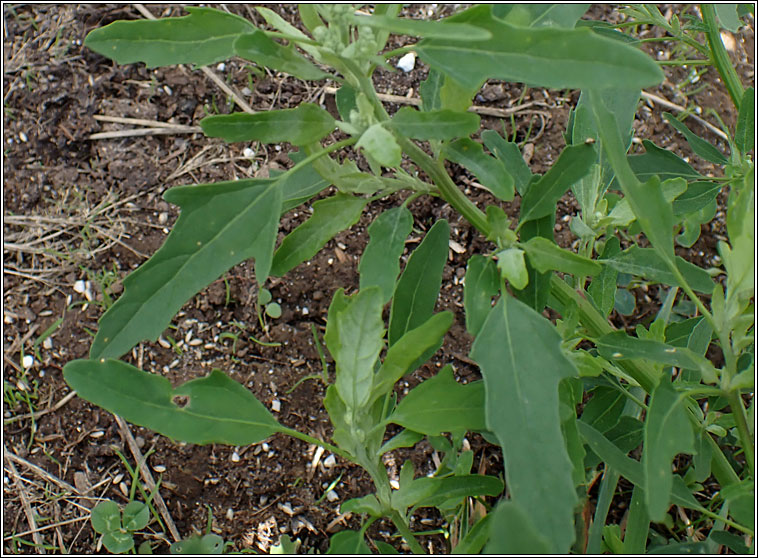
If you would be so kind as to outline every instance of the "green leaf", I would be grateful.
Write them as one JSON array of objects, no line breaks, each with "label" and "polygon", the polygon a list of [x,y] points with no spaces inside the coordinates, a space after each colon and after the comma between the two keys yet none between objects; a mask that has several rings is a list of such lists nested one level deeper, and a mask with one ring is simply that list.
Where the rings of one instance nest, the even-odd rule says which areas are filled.
[{"label": "green leaf", "polygon": [[343,502],[340,506],[340,513],[344,514],[349,513],[366,513],[373,517],[381,517],[382,513],[382,507],[376,496],[373,494],[369,494],[359,498],[354,498]]},{"label": "green leaf", "polygon": [[370,240],[361,258],[358,268],[360,275],[360,290],[376,284],[382,289],[384,303],[388,302],[394,293],[396,281],[400,271],[399,259],[403,252],[405,245],[405,240],[412,230],[413,216],[406,206],[402,205],[386,211],[376,218],[368,228]]},{"label": "green leaf", "polygon": [[558,201],[569,188],[587,174],[597,159],[597,153],[593,144],[582,144],[567,147],[562,151],[557,161],[553,164],[548,172],[537,181],[530,185],[523,197],[520,216],[520,223],[538,219],[555,212]]},{"label": "green leaf", "polygon": [[398,448],[412,447],[424,438],[423,434],[409,430],[403,429],[400,433],[396,435],[381,446],[378,455],[383,455],[388,452]]},{"label": "green leaf", "polygon": [[121,526],[121,511],[118,505],[114,502],[110,500],[105,500],[96,505],[92,510],[90,519],[93,529],[98,533],[103,534],[119,530]]},{"label": "green leaf", "polygon": [[732,533],[722,530],[715,530],[710,532],[708,538],[718,545],[726,546],[736,554],[742,554],[746,555],[751,553],[745,543],[744,536],[742,537]]},{"label": "green leaf", "polygon": [[209,555],[210,554],[223,554],[224,544],[223,538],[215,534],[210,533],[205,535],[193,534],[189,538],[173,543],[170,547],[171,554]]},{"label": "green leaf", "polygon": [[468,138],[461,138],[445,146],[441,155],[449,160],[458,164],[469,170],[476,176],[477,180],[499,199],[505,201],[512,201],[514,194],[514,180],[506,170],[502,162],[484,153],[482,145]]},{"label": "green leaf", "polygon": [[722,188],[722,184],[709,182],[696,181],[689,184],[686,191],[677,197],[673,202],[672,208],[675,216],[679,216],[693,213],[702,209],[715,200]]},{"label": "green leaf", "polygon": [[331,239],[338,233],[354,225],[358,220],[368,200],[345,194],[339,193],[332,197],[314,202],[313,207],[313,214],[302,224],[286,236],[274,254],[271,270],[271,274],[275,276],[282,276],[299,264],[311,258]]},{"label": "green leaf", "polygon": [[553,242],[545,238],[537,236],[520,245],[525,249],[533,268],[542,273],[551,270],[555,270],[579,276],[591,276],[599,274],[602,270],[602,266],[598,263],[573,252],[563,249]]},{"label": "green leaf", "polygon": [[134,547],[133,537],[131,533],[125,533],[117,530],[105,534],[102,539],[104,545],[108,551],[114,554],[119,554],[126,553]]},{"label": "green leaf", "polygon": [[701,180],[705,178],[686,162],[672,152],[657,146],[649,140],[643,140],[643,145],[646,153],[639,155],[632,155],[627,157],[628,162],[639,181],[646,181],[656,174],[663,180],[680,177],[690,180]]},{"label": "green leaf", "polygon": [[500,292],[499,275],[496,266],[493,261],[479,254],[475,254],[468,261],[464,286],[464,302],[466,329],[474,338],[478,333],[492,307],[492,298]]},{"label": "green leaf", "polygon": [[740,106],[734,141],[740,152],[744,154],[753,149],[755,138],[755,128],[754,124],[755,116],[755,94],[753,86],[745,90]]},{"label": "green leaf", "polygon": [[475,41],[491,39],[492,34],[488,31],[480,27],[463,23],[453,23],[403,18],[398,18],[383,16],[368,16],[356,15],[351,18],[354,25],[369,27],[388,30],[396,34],[410,35],[414,37],[436,37],[443,38],[453,41]]},{"label": "green leaf", "polygon": [[515,26],[528,27],[546,27],[572,29],[581,16],[585,14],[591,4],[498,4],[493,7],[493,15]]},{"label": "green leaf", "polygon": [[716,372],[712,364],[706,359],[686,347],[676,347],[650,339],[642,339],[629,336],[623,332],[617,331],[603,336],[597,340],[598,353],[608,360],[620,360],[640,358],[672,366],[700,371],[706,383],[716,382]]},{"label": "green leaf", "polygon": [[453,322],[453,314],[447,311],[433,315],[421,325],[405,333],[395,344],[391,345],[381,367],[374,377],[371,400],[383,395],[390,391],[396,382],[408,373],[414,370],[414,364],[418,363],[430,350],[436,351],[441,345],[443,337]]},{"label": "green leaf", "polygon": [[474,94],[478,91],[478,87],[466,86],[460,84],[443,73],[433,69],[430,69],[428,77],[419,87],[419,92],[422,99],[421,111],[434,111],[446,109],[457,111],[466,111],[471,105]]},{"label": "green leaf", "polygon": [[[613,225],[617,227],[628,227],[636,218],[635,214],[628,198],[623,198],[616,203],[609,215],[612,220]],[[675,178],[664,181],[661,185],[661,191],[666,202],[670,205],[676,198],[684,193],[687,189],[687,182],[682,178]]]},{"label": "green leaf", "polygon": [[[609,316],[614,307],[618,272],[611,265],[605,265],[599,274],[594,277],[587,291],[590,296],[606,318]],[[611,236],[606,242],[601,255],[601,259],[608,259],[617,254],[621,251],[619,239],[615,236]]]},{"label": "green leaf", "polygon": [[739,18],[737,9],[738,5],[736,4],[722,3],[716,3],[714,6],[720,25],[735,34],[743,24]]},{"label": "green leaf", "polygon": [[273,110],[254,114],[242,113],[209,116],[202,119],[199,124],[207,137],[222,137],[227,142],[240,142],[259,141],[263,143],[275,143],[286,142],[300,146],[319,141],[335,129],[335,121],[327,111],[312,103],[304,103],[293,109]]},{"label": "green leaf", "polygon": [[449,224],[444,219],[437,222],[430,228],[421,244],[413,251],[398,282],[391,307],[389,331],[389,346],[393,345],[408,331],[421,325],[432,315],[438,296],[442,278],[442,272],[448,256]]},{"label": "green leaf", "polygon": [[674,388],[670,382],[664,377],[653,391],[645,422],[642,463],[644,472],[645,492],[648,513],[652,521],[662,521],[670,505],[673,480],[671,469],[672,460],[679,452],[693,453],[694,449],[693,432],[682,397]]},{"label": "green leaf", "polygon": [[90,359],[118,358],[142,340],[155,340],[169,324],[170,320],[188,299],[235,265],[250,258],[255,258],[256,277],[260,285],[269,274],[283,193],[277,180],[245,180],[172,188],[163,195],[167,202],[178,204],[182,209],[180,216],[162,247],[145,263],[123,280],[125,292],[100,320],[100,326],[90,350]]},{"label": "green leaf", "polygon": [[399,166],[401,161],[402,153],[401,149],[394,137],[389,131],[385,129],[382,123],[378,123],[369,127],[361,136],[355,147],[365,149],[366,154],[373,158],[382,166],[391,168]]},{"label": "green leaf", "polygon": [[690,147],[695,154],[708,161],[718,165],[724,165],[728,163],[728,159],[714,146],[694,133],[683,123],[677,119],[670,113],[664,112],[663,116],[675,129],[684,135]]},{"label": "green leaf", "polygon": [[125,529],[132,532],[145,528],[148,524],[150,520],[150,511],[148,506],[142,502],[132,501],[126,505],[123,511],[123,517],[122,524]]},{"label": "green leaf", "polygon": [[472,496],[497,496],[503,491],[503,484],[501,480],[493,476],[477,475],[460,475],[445,477],[420,477],[405,485],[401,482],[401,489],[392,492],[391,499],[393,509],[404,510],[411,507],[436,507],[449,500],[458,500]]},{"label": "green leaf", "polygon": [[333,314],[330,309],[325,338],[326,344],[336,363],[336,377],[335,384],[341,398],[349,409],[358,409],[368,403],[374,375],[374,366],[383,347],[384,325],[382,318],[382,293],[378,287],[370,287],[349,298],[345,306]]},{"label": "green leaf", "polygon": [[446,140],[458,137],[465,137],[479,130],[479,116],[471,112],[458,112],[450,110],[420,111],[411,107],[403,107],[393,116],[389,125],[403,136],[421,140]]},{"label": "green leaf", "polygon": [[[649,280],[673,286],[682,286],[660,256],[651,248],[640,248],[636,245],[607,259],[603,259],[602,263],[610,266],[620,272],[642,277]],[[692,289],[704,293],[712,293],[714,282],[705,270],[679,257],[675,257],[676,265]]]},{"label": "green leaf", "polygon": [[455,380],[451,366],[447,365],[433,377],[423,382],[413,389],[402,399],[393,413],[388,417],[387,422],[391,422],[420,433],[436,436],[444,432],[471,431],[486,430],[484,415],[484,385],[481,381],[463,385]]},{"label": "green leaf", "polygon": [[[151,429],[173,439],[197,444],[220,443],[232,445],[247,445],[261,441],[282,428],[252,393],[215,368],[208,376],[189,381],[174,389],[166,378],[145,372],[124,362],[113,360],[76,360],[64,365],[64,379],[83,398],[120,416],[129,422]],[[180,395],[189,400],[181,406]]]},{"label": "green leaf", "polygon": [[[544,527],[533,519],[523,505],[516,501],[501,501],[491,514],[490,527],[490,537],[485,547],[484,554],[507,555],[517,555],[552,554],[554,546],[545,535]],[[538,524],[541,528],[537,529]]]},{"label": "green leaf", "polygon": [[525,161],[516,143],[507,141],[494,130],[487,130],[480,134],[485,145],[504,165],[508,173],[513,177],[516,190],[523,196],[532,179],[532,173]]},{"label": "green leaf", "polygon": [[368,554],[372,553],[365,541],[363,531],[343,530],[331,536],[329,547],[326,554],[336,554],[345,556],[347,555]]},{"label": "green leaf", "polygon": [[513,247],[501,251],[496,254],[497,260],[497,266],[502,277],[508,280],[511,285],[516,289],[521,290],[527,286],[529,279],[528,273],[524,257],[524,251],[518,248]]},{"label": "green leaf", "polygon": [[[516,297],[537,311],[542,312],[549,298],[552,272],[539,273],[527,258],[527,269],[529,276],[529,282],[525,289],[513,291]],[[554,242],[553,232],[555,223],[555,214],[550,215],[533,221],[526,222],[521,228],[521,239],[522,243],[538,237],[544,238],[551,242]]]},{"label": "green leaf", "polygon": [[285,47],[269,38],[261,30],[256,30],[252,33],[239,36],[234,43],[234,49],[237,55],[256,64],[284,72],[304,80],[319,80],[329,76],[299,54],[291,47]]},{"label": "green leaf", "polygon": [[90,32],[84,42],[85,46],[121,64],[144,62],[148,68],[188,63],[202,66],[230,58],[235,54],[233,46],[236,39],[241,35],[255,30],[255,26],[244,18],[219,10],[201,7],[187,7],[188,16],[154,20],[118,21]]},{"label": "green leaf", "polygon": [[482,549],[490,537],[490,524],[493,514],[487,514],[475,523],[466,534],[450,552],[454,555],[475,555],[480,554]]},{"label": "green leaf", "polygon": [[550,322],[528,306],[510,297],[502,297],[491,312],[473,344],[472,357],[479,365],[485,382],[487,426],[495,433],[503,448],[507,482],[512,499],[522,507],[526,517],[538,525],[551,543],[550,552],[563,553],[568,551],[574,539],[573,512],[577,499],[572,476],[572,467],[561,431],[558,395],[558,383],[564,378],[578,375],[575,368],[562,352],[560,336]]},{"label": "green leaf", "polygon": [[605,386],[601,386],[593,390],[593,396],[585,405],[582,412],[581,420],[589,424],[602,433],[606,433],[618,423],[624,409],[626,403],[626,399],[623,393],[617,389]]},{"label": "green leaf", "polygon": [[[279,186],[282,190],[282,204],[281,213],[282,215],[318,194],[331,184],[323,179],[314,168],[312,164],[310,164],[281,174],[275,177],[279,182]],[[289,153],[289,158],[296,163],[300,162],[306,157],[306,153],[300,151]]]},{"label": "green leaf", "polygon": [[586,29],[519,28],[493,18],[489,5],[479,5],[447,19],[449,23],[469,23],[490,30],[493,39],[466,43],[444,39],[423,39],[414,47],[419,56],[432,67],[448,74],[461,84],[480,84],[489,78],[526,83],[553,88],[643,88],[661,82],[664,76],[653,60],[635,48],[601,37]]}]

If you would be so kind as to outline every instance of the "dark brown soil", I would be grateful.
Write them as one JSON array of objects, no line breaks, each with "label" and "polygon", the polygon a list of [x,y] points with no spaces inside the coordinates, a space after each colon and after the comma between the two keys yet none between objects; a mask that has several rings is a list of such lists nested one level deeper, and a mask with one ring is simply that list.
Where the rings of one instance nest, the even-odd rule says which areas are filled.
[{"label": "dark brown soil", "polygon": [[[113,416],[76,397],[53,409],[70,392],[61,375],[64,363],[87,356],[91,336],[109,300],[121,294],[120,281],[161,245],[179,212],[160,197],[171,186],[257,176],[290,165],[285,146],[228,144],[193,133],[90,140],[90,134],[130,127],[94,119],[95,115],[119,116],[195,126],[208,112],[236,110],[209,79],[188,67],[147,69],[141,64],[120,66],[81,46],[88,31],[116,20],[142,18],[131,5],[4,5],[4,129],[3,184],[4,222],[3,327],[5,389],[29,394],[34,411],[49,411],[31,421],[29,404],[4,401],[4,452],[11,452],[81,490],[83,480],[96,488],[87,496],[45,497],[44,487],[56,485],[16,461],[24,493],[37,515],[40,539],[55,552],[93,553],[98,539],[86,518],[96,496],[125,504],[130,480],[118,453],[134,465],[135,460]],[[338,287],[354,293],[358,284],[357,264],[367,241],[366,228],[378,213],[399,203],[397,195],[371,204],[356,227],[341,233],[314,258],[267,285],[284,312],[278,320],[266,319],[262,328],[254,305],[257,289],[249,262],[238,265],[187,303],[158,343],[143,343],[125,360],[178,384],[220,368],[251,389],[269,409],[278,400],[277,418],[285,425],[328,440],[332,427],[320,402],[325,390],[319,379],[299,380],[322,371],[311,328],[315,325],[322,340],[328,305]],[[199,446],[176,443],[143,428],[130,427],[155,476],[163,481],[160,491],[182,537],[205,530],[210,512],[212,529],[237,549],[265,550],[284,533],[300,539],[302,550],[326,551],[329,533],[359,526],[358,517],[337,519],[340,502],[372,492],[371,479],[360,469],[337,458],[335,466],[310,469],[316,447],[279,435],[250,447]],[[415,228],[407,253],[435,221],[446,217],[462,253],[451,250],[437,309],[454,311],[456,318],[442,349],[427,364],[398,385],[399,396],[450,362],[460,382],[478,379],[478,370],[467,357],[472,342],[463,325],[461,279],[469,256],[491,248],[454,210],[439,199],[424,197],[411,203]],[[524,111],[512,123],[484,117],[483,125],[525,141],[533,172],[545,172],[564,146],[563,130],[578,93],[524,88],[521,84],[490,83],[481,91],[476,104],[506,108],[518,101],[538,101],[547,118]],[[253,78],[241,59],[213,69],[237,88],[255,109],[294,107],[305,100],[333,104],[333,99],[318,86],[273,73]],[[716,110],[732,130],[736,116],[714,69],[709,69],[696,84],[684,85],[687,71],[672,68],[665,83],[653,92],[678,104]],[[635,134],[674,151],[706,175],[719,171],[691,154],[686,142],[663,121],[660,106],[641,103]],[[15,477],[5,468],[3,552],[29,552],[33,540]],[[420,61],[411,73],[377,71],[376,83],[379,92],[415,96],[428,71]],[[703,227],[699,242],[681,254],[704,267],[714,266],[715,244],[723,227],[723,218]],[[746,85],[753,82],[753,20],[737,34],[734,59]],[[432,472],[437,454],[426,442],[389,455],[391,471],[410,458],[419,472]],[[479,471],[503,472],[500,453],[478,436],[468,436]],[[566,221],[579,210],[571,195],[561,200],[555,236],[564,247],[574,242]],[[611,318],[617,326],[636,324],[657,307],[655,297],[638,289],[637,315]],[[494,199],[469,184],[472,177],[452,166],[451,175],[482,208]],[[136,539],[152,541],[155,552],[166,552],[170,537],[154,524]],[[391,525],[379,522],[369,529],[370,536],[404,550]],[[422,510],[415,515],[414,531],[433,530],[444,522],[433,510]],[[61,317],[62,321],[26,370],[21,356],[34,354],[34,341]],[[445,16],[453,5],[411,5],[409,15]],[[280,239],[308,216],[300,207],[282,219]],[[595,6],[587,16],[614,21],[619,15],[611,6]],[[431,552],[450,552],[444,536],[422,537]],[[147,5],[155,16],[181,15],[181,7]],[[727,153],[726,143],[708,130],[695,129]],[[250,7],[230,4],[229,9],[261,22]],[[336,500],[316,502],[336,478]],[[273,7],[290,20],[297,10],[292,4]],[[86,295],[73,289],[79,280],[89,281]],[[517,216],[518,201],[503,209]],[[256,150],[252,159],[242,153],[247,146]],[[9,216],[29,217],[21,225]]]}]

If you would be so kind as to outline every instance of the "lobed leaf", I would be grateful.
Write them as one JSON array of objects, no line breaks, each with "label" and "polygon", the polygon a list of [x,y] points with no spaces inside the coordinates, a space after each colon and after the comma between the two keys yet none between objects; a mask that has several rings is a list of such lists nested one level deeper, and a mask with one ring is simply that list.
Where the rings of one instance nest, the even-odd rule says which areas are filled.
[{"label": "lobed leaf", "polygon": [[[220,371],[215,369],[207,376],[189,381],[176,388],[164,377],[148,373],[121,361],[101,359],[97,360],[76,360],[64,365],[64,379],[83,398],[135,424],[151,429],[173,439],[198,444],[220,443],[239,446],[256,443],[282,429],[274,418],[252,393]],[[189,400],[182,407],[177,400],[183,396]]]},{"label": "lobed leaf", "polygon": [[384,212],[372,222],[368,229],[370,239],[362,256],[358,268],[360,275],[360,290],[375,284],[382,289],[384,303],[388,302],[394,293],[396,281],[400,271],[399,259],[405,247],[405,240],[412,230],[413,216],[404,204]]},{"label": "lobed leaf", "polygon": [[302,224],[285,237],[281,244],[274,254],[271,270],[271,274],[275,276],[282,276],[299,264],[311,258],[331,239],[339,232],[350,227],[357,222],[368,200],[345,194],[338,193],[334,196],[313,203],[313,214]]},{"label": "lobed leaf", "polygon": [[291,47],[285,47],[269,38],[265,33],[259,30],[239,36],[234,43],[234,49],[236,54],[244,59],[252,61],[261,66],[267,67],[284,72],[304,80],[319,80],[330,76],[300,55]]},{"label": "lobed leaf", "polygon": [[493,15],[513,25],[524,27],[547,27],[572,29],[589,8],[591,4],[498,4],[493,7]]},{"label": "lobed leaf", "polygon": [[662,116],[678,131],[684,135],[690,147],[695,154],[704,159],[715,164],[724,165],[728,163],[728,159],[714,146],[694,133],[682,122],[677,119],[670,113],[664,112]]},{"label": "lobed leaf", "polygon": [[457,140],[445,146],[441,155],[449,160],[462,166],[472,172],[476,177],[478,181],[499,199],[505,201],[511,201],[514,196],[514,181],[501,161],[489,155],[485,154],[481,144],[466,137]]},{"label": "lobed leaf", "polygon": [[675,216],[679,216],[693,213],[701,210],[715,200],[722,188],[722,185],[718,183],[697,181],[689,183],[686,191],[673,200],[672,207]]},{"label": "lobed leaf", "polygon": [[559,413],[558,384],[562,379],[578,375],[575,368],[562,352],[560,336],[550,322],[529,307],[513,298],[503,296],[492,310],[473,345],[472,358],[479,364],[485,384],[486,398],[485,408],[487,426],[497,437],[503,448],[507,483],[513,501],[520,505],[528,519],[539,525],[551,544],[550,552],[567,553],[575,537],[573,515],[577,499],[572,476],[572,467],[561,430],[561,421]]},{"label": "lobed leaf", "polygon": [[231,58],[235,53],[233,45],[240,35],[255,31],[255,26],[244,18],[216,9],[201,7],[185,7],[191,15],[154,20],[118,21],[92,31],[86,37],[84,46],[121,64],[144,62],[148,68],[188,63],[202,66]]},{"label": "lobed leaf", "polygon": [[391,309],[388,340],[390,347],[400,340],[405,333],[423,324],[432,314],[437,300],[442,279],[442,272],[447,259],[448,252],[449,226],[445,219],[436,222],[430,229],[422,242],[411,254],[396,287]]},{"label": "lobed leaf", "polygon": [[449,75],[461,84],[482,84],[488,77],[552,88],[641,88],[654,85],[663,80],[663,74],[654,61],[635,48],[597,35],[588,29],[518,28],[493,17],[492,5],[479,5],[446,19],[450,23],[467,23],[491,31],[492,39],[463,43],[443,38],[425,38],[416,45],[417,55],[431,66]]},{"label": "lobed leaf", "polygon": [[627,157],[628,162],[636,176],[641,181],[649,180],[654,175],[658,175],[660,179],[664,181],[673,178],[681,177],[691,181],[705,178],[685,161],[673,153],[657,146],[649,140],[643,140],[643,145],[646,153],[639,155],[632,155]]},{"label": "lobed leaf", "polygon": [[336,122],[327,111],[312,103],[304,103],[293,109],[275,110],[253,114],[241,113],[209,116],[202,119],[199,124],[207,137],[222,137],[227,142],[236,142],[259,141],[263,143],[275,143],[286,142],[300,146],[318,141],[334,130]]},{"label": "lobed leaf", "polygon": [[445,20],[441,21],[419,20],[407,18],[399,18],[384,16],[370,16],[356,15],[351,18],[354,25],[387,30],[396,34],[410,35],[416,37],[434,37],[443,38],[453,41],[475,41],[491,39],[492,35],[490,31],[477,26],[464,23],[450,23]]},{"label": "lobed leaf", "polygon": [[387,422],[398,424],[413,431],[432,436],[438,436],[445,432],[474,431],[486,430],[484,411],[484,385],[481,381],[464,385],[457,382],[454,377],[452,367],[448,364],[433,377],[424,381],[409,392],[400,402],[393,413],[388,417]]},{"label": "lobed leaf", "polygon": [[125,292],[101,318],[99,329],[90,349],[90,359],[117,358],[143,340],[155,340],[168,325],[170,320],[188,299],[233,266],[250,258],[255,258],[256,276],[260,285],[269,275],[282,201],[282,191],[278,180],[244,180],[173,188],[163,194],[166,201],[179,205],[182,209],[179,219],[161,248],[145,263],[123,280]]},{"label": "lobed leaf", "polygon": [[464,303],[466,326],[468,332],[475,337],[478,333],[492,307],[492,298],[499,293],[500,288],[498,272],[495,263],[480,254],[474,254],[468,261],[464,285]]},{"label": "lobed leaf", "polygon": [[593,144],[581,144],[566,147],[560,154],[558,159],[551,167],[545,175],[530,185],[523,196],[520,215],[520,223],[538,219],[555,212],[558,201],[568,189],[589,172],[590,168],[597,160],[597,153]]},{"label": "lobed leaf", "polygon": [[648,513],[652,521],[662,522],[670,505],[673,482],[671,467],[672,461],[677,454],[683,452],[694,453],[694,443],[692,426],[688,418],[682,395],[677,392],[667,378],[663,377],[653,391],[644,426],[644,440],[642,462],[645,486],[645,497]]},{"label": "lobed leaf", "polygon": [[389,125],[403,136],[421,140],[447,140],[457,137],[465,137],[479,130],[480,117],[473,112],[462,112],[445,109],[432,111],[420,111],[411,107],[403,107],[393,116]]},{"label": "lobed leaf", "polygon": [[533,175],[527,164],[526,164],[516,143],[507,141],[494,130],[485,130],[481,135],[485,145],[504,165],[507,171],[514,179],[514,183],[517,191],[523,196],[532,180]]}]

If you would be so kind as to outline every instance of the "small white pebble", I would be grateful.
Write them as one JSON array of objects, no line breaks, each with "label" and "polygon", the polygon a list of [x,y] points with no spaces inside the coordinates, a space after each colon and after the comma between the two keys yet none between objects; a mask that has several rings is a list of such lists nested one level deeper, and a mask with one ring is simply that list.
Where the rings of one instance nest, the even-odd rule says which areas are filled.
[{"label": "small white pebble", "polygon": [[168,218],[168,214],[167,212],[163,212],[159,214],[158,219],[160,225],[165,225],[167,222]]},{"label": "small white pebble", "polygon": [[267,452],[269,451],[269,445],[265,442],[264,441],[261,445],[261,447],[262,451]]},{"label": "small white pebble", "polygon": [[392,489],[398,490],[400,487],[398,480],[392,479],[389,482],[390,485]]},{"label": "small white pebble", "polygon": [[309,313],[309,309],[307,307],[303,307],[302,310],[302,314],[304,315],[308,315]]},{"label": "small white pebble", "polygon": [[415,65],[416,57],[415,53],[409,52],[400,58],[396,66],[398,68],[405,72],[409,72],[414,69]]},{"label": "small white pebble", "polygon": [[330,454],[323,462],[324,467],[329,468],[333,468],[336,464],[336,459],[334,455]]},{"label": "small white pebble", "polygon": [[4,317],[4,323],[8,324],[12,324],[14,320],[13,317],[7,314]]},{"label": "small white pebble", "polygon": [[242,95],[246,96],[250,96],[252,93],[252,91],[247,87],[243,87],[241,90]]},{"label": "small white pebble", "polygon": [[271,407],[273,412],[280,412],[281,408],[281,402],[276,399],[271,402]]},{"label": "small white pebble", "polygon": [[123,479],[124,478],[124,474],[122,473],[118,473],[113,479],[113,484],[117,484],[120,483]]},{"label": "small white pebble", "polygon": [[74,284],[73,288],[75,292],[80,294],[84,293],[86,289],[86,285],[85,281],[81,280],[77,280]]},{"label": "small white pebble", "polygon": [[119,488],[120,490],[124,496],[128,496],[129,492],[128,488],[125,482],[121,482],[120,484],[119,482]]},{"label": "small white pebble", "polygon": [[153,470],[158,473],[162,473],[166,471],[166,466],[164,465],[155,465],[154,467],[153,465]]},{"label": "small white pebble", "polygon": [[27,136],[24,132],[20,132],[19,134],[19,138],[22,142],[26,143],[28,141],[28,137]]},{"label": "small white pebble", "polygon": [[53,345],[53,342],[51,337],[47,337],[43,342],[43,347],[46,349],[52,349]]},{"label": "small white pebble", "polygon": [[22,360],[22,364],[23,368],[28,369],[32,367],[34,363],[34,357],[31,355],[24,355],[23,359]]},{"label": "small white pebble", "polygon": [[231,460],[232,462],[236,463],[240,461],[240,457],[236,450],[232,453]]},{"label": "small white pebble", "polygon": [[338,500],[339,500],[339,496],[334,490],[330,490],[326,495],[326,499],[330,502],[334,502]]},{"label": "small white pebble", "polygon": [[104,431],[94,431],[96,432],[92,432],[90,435],[91,438],[100,438],[104,436]]},{"label": "small white pebble", "polygon": [[333,265],[334,261],[334,259],[330,257],[327,261],[328,265]]},{"label": "small white pebble", "polygon": [[203,344],[203,340],[199,338],[193,338],[189,343],[190,346],[199,346],[199,345]]},{"label": "small white pebble", "polygon": [[249,147],[246,147],[243,151],[243,156],[247,158],[253,158],[256,154],[254,150]]},{"label": "small white pebble", "polygon": [[225,63],[221,62],[223,63],[219,63],[216,68],[218,72],[224,72],[226,68]]},{"label": "small white pebble", "polygon": [[228,521],[232,521],[234,517],[234,511],[232,508],[228,508],[226,512],[226,518]]},{"label": "small white pebble", "polygon": [[172,89],[167,85],[166,84],[163,88],[166,94],[171,95],[172,95]]}]

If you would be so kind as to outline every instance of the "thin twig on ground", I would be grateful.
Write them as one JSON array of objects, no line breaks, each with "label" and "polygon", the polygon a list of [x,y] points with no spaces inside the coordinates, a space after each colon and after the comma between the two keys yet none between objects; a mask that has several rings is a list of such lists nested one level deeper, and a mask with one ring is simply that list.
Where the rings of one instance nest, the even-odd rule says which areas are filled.
[{"label": "thin twig on ground", "polygon": [[31,534],[38,551],[41,554],[45,554],[44,543],[39,533],[39,529],[35,520],[33,511],[19,474],[10,456],[11,454],[4,444],[3,452],[6,457],[9,471],[12,477],[18,493],[24,513],[25,513],[30,530],[23,535]]},{"label": "thin twig on ground", "polygon": [[[666,99],[654,94],[643,91],[641,93],[642,97],[667,108],[679,112],[683,112],[687,110],[686,108],[676,104]],[[690,113],[688,116],[698,122],[717,135],[725,141],[728,141],[728,137],[722,130],[711,124],[695,114]]]}]

